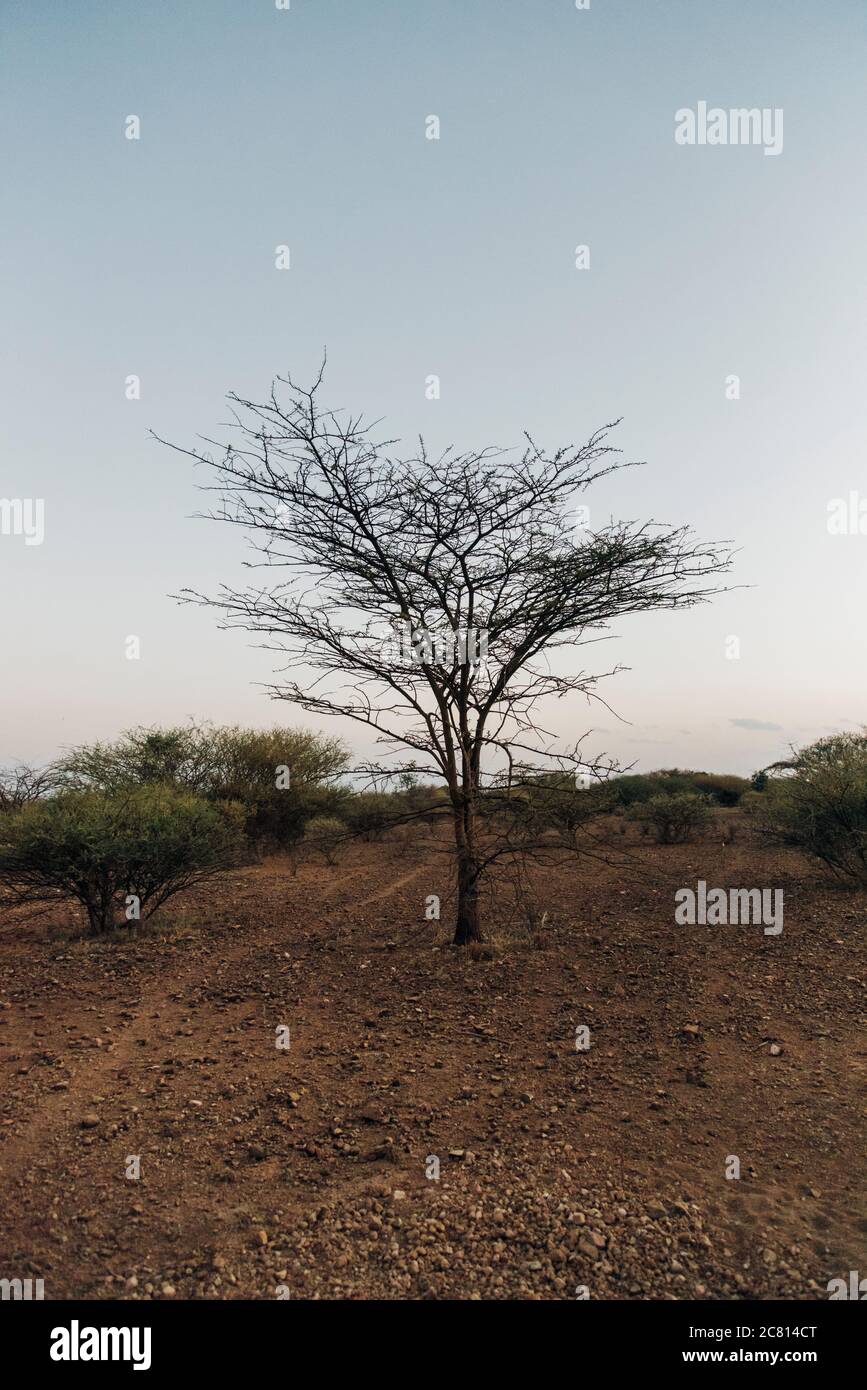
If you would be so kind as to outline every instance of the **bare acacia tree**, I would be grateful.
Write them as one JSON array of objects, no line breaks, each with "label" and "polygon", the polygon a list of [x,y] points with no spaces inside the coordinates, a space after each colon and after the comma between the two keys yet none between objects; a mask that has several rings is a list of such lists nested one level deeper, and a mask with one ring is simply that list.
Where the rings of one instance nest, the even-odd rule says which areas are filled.
[{"label": "bare acacia tree", "polygon": [[621,522],[583,533],[574,525],[574,497],[621,466],[603,428],[582,445],[545,452],[528,437],[521,453],[495,449],[430,456],[422,440],[412,457],[394,456],[394,440],[375,441],[361,418],[325,410],[318,404],[323,370],[308,391],[278,376],[264,404],[231,395],[231,442],[202,439],[219,451],[180,449],[212,469],[220,503],[210,516],[244,528],[255,554],[250,567],[282,572],[275,580],[206,596],[186,589],[183,598],[221,609],[221,625],[245,628],[288,659],[270,693],[312,711],[351,718],[371,727],[386,750],[392,776],[408,769],[444,779],[454,831],[457,872],[456,944],[480,939],[479,886],[481,875],[503,847],[487,850],[480,834],[483,766],[507,796],[525,778],[531,761],[555,757],[557,767],[586,768],[598,776],[612,767],[583,764],[578,752],[552,755],[552,738],[536,721],[536,708],[545,698],[592,693],[599,676],[555,669],[552,657],[603,637],[612,620],[624,614],[694,605],[716,591],[707,580],[729,567],[728,550],[697,545],[688,528]]},{"label": "bare acacia tree", "polygon": [[18,810],[31,802],[52,794],[59,786],[59,777],[56,770],[53,766],[41,769],[25,764],[21,764],[8,768],[0,768],[0,812]]}]

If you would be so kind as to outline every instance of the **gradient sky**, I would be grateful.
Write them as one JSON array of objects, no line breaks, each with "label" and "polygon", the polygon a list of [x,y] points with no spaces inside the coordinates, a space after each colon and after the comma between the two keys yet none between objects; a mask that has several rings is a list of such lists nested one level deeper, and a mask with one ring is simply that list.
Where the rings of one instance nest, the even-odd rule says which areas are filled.
[{"label": "gradient sky", "polygon": [[[747,773],[797,744],[866,719],[867,653],[863,620],[867,536],[828,534],[828,501],[867,488],[865,465],[867,9],[862,0],[596,0],[583,12],[571,0],[293,1],[287,13],[268,1],[2,0],[0,33],[3,200],[2,497],[45,498],[46,536],[40,547],[0,534],[2,605],[0,762],[48,759],[65,746],[133,726],[201,718],[258,725],[318,722],[263,695],[272,660],[203,610],[177,606],[169,594],[237,579],[243,551],[237,531],[190,518],[202,504],[191,463],[149,439],[148,429],[187,445],[226,419],[225,392],[263,396],[277,371],[308,378],[328,344],[327,400],[387,420],[388,433],[441,446],[517,445],[525,428],[547,446],[579,441],[616,416],[625,457],[648,461],[604,483],[587,498],[594,523],[613,516],[690,523],[704,539],[731,539],[740,549],[732,582],[745,586],[696,611],[631,617],[598,653],[601,670],[618,661],[632,668],[603,687],[620,720],[575,701],[544,720],[568,738],[596,726],[593,745],[643,769],[676,764]],[[704,100],[712,106],[784,109],[784,151],[774,158],[755,147],[678,147],[674,112]],[[275,270],[274,248],[291,246],[292,270]],[[575,270],[575,245],[590,244],[590,270]],[[425,377],[441,376],[441,400],[425,400]],[[125,378],[140,375],[141,401],[125,400]],[[141,660],[125,659],[126,635],[141,637]],[[123,137],[128,114],[140,116],[141,140]],[[425,117],[440,118],[441,140],[425,140]],[[727,375],[741,377],[741,399],[726,400]],[[727,636],[740,637],[741,659],[726,660]],[[356,750],[370,751],[361,729],[348,728]]]}]

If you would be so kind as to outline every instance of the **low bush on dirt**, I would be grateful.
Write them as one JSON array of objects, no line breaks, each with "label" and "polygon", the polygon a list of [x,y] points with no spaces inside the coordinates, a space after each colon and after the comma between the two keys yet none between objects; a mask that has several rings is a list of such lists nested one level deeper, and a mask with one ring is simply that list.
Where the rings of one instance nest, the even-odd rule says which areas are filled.
[{"label": "low bush on dirt", "polygon": [[315,816],[307,824],[304,837],[305,843],[312,851],[321,853],[329,866],[337,864],[340,850],[347,841],[348,835],[346,823],[336,817],[328,816]]},{"label": "low bush on dirt", "polygon": [[643,829],[647,828],[653,830],[658,844],[672,844],[688,842],[708,826],[712,818],[707,798],[692,792],[679,792],[659,794],[635,806],[630,813],[630,818],[639,822]]},{"label": "low bush on dirt", "polygon": [[348,796],[342,805],[340,818],[351,833],[368,842],[380,840],[386,831],[405,810],[400,794],[396,793],[361,792]]},{"label": "low bush on dirt", "polygon": [[549,783],[533,788],[529,803],[542,824],[555,831],[564,844],[570,848],[576,846],[580,831],[592,822],[612,809],[614,802],[607,784],[592,785],[586,788],[576,788],[572,779]]},{"label": "low bush on dirt", "polygon": [[76,900],[84,907],[91,932],[98,935],[148,916],[175,894],[239,863],[243,842],[243,814],[238,806],[210,803],[199,797],[165,785],[154,784],[112,791],[70,791],[29,804],[0,821],[0,883],[5,901],[13,904]]},{"label": "low bush on dirt", "polygon": [[88,744],[72,751],[57,764],[56,773],[64,786],[78,790],[116,791],[128,787],[164,784],[187,790],[213,802],[236,801],[243,809],[245,835],[254,851],[287,848],[301,841],[307,821],[315,815],[333,813],[343,795],[334,783],[347,764],[348,754],[339,740],[303,730],[276,728],[260,731],[235,726],[192,725],[170,728],[138,728],[126,732],[116,742]]},{"label": "low bush on dirt", "polygon": [[779,843],[795,846],[824,863],[840,880],[867,885],[867,732],[831,735],[795,753],[792,759],[767,781],[764,791],[751,797],[749,811],[760,831]]},{"label": "low bush on dirt", "polygon": [[237,801],[243,806],[246,837],[257,851],[291,848],[302,840],[305,827],[313,817],[334,814],[346,794],[337,787],[335,780],[349,759],[340,741],[301,730],[272,729],[264,732],[233,727],[214,731],[214,775],[208,793],[212,798]]}]

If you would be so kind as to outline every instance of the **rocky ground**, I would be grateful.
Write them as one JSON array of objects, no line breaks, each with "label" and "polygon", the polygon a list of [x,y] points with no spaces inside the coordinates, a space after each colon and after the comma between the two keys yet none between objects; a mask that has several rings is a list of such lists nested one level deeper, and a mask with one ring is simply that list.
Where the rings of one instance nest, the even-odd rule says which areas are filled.
[{"label": "rocky ground", "polygon": [[[548,917],[532,936],[509,916],[505,887],[488,911],[491,947],[472,956],[449,946],[448,862],[433,841],[360,845],[334,868],[303,865],[295,878],[278,858],[234,875],[166,908],[161,923],[113,941],[87,941],[68,910],[32,925],[7,918],[0,928],[0,1277],[43,1277],[46,1298],[827,1298],[827,1280],[867,1267],[867,1214],[864,1209],[866,899],[832,886],[794,855],[769,851],[741,836],[734,842],[655,848],[636,842],[627,868],[575,862],[534,872],[533,896]],[[785,931],[771,938],[758,927],[675,927],[673,891],[701,878],[714,885],[783,888]],[[425,920],[430,894],[443,897],[443,922]],[[575,1048],[579,1026],[589,1027],[589,1051]]]}]

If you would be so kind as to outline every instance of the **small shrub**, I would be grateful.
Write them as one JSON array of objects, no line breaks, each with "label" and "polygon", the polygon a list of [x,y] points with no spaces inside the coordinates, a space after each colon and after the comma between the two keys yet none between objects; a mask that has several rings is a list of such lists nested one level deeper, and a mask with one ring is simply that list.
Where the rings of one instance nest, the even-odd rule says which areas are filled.
[{"label": "small shrub", "polygon": [[692,792],[661,793],[636,806],[630,816],[639,821],[645,834],[652,828],[659,844],[686,843],[709,824],[711,816],[707,798]]},{"label": "small shrub", "polygon": [[254,855],[288,847],[301,841],[307,821],[316,815],[334,814],[343,795],[335,784],[349,757],[340,741],[301,729],[250,730],[235,726],[192,725],[172,728],[134,728],[113,742],[80,746],[69,753],[52,770],[63,786],[69,789],[114,792],[141,785],[165,784],[217,802],[236,802],[243,807],[245,832]]},{"label": "small shrub", "polygon": [[732,819],[728,818],[716,822],[715,829],[720,836],[724,844],[730,844],[735,842],[738,832],[738,828]]},{"label": "small shrub", "polygon": [[26,805],[23,809],[4,818],[0,830],[0,880],[8,902],[43,902],[74,898],[85,908],[91,933],[101,934],[128,923],[126,898],[138,898],[140,920],[144,920],[173,895],[239,862],[243,839],[240,808],[226,804],[215,805],[175,788],[155,784],[116,791],[71,791]]},{"label": "small shrub", "polygon": [[332,866],[337,863],[339,850],[347,839],[347,826],[343,821],[335,817],[325,816],[315,816],[308,822],[305,832],[305,840],[312,850],[322,853],[327,865]]},{"label": "small shrub", "polygon": [[[212,730],[208,735],[211,752],[211,770],[208,794],[217,799],[237,800],[244,808],[245,832],[252,847],[259,853],[274,850],[286,850],[301,842],[307,824],[313,817],[335,815],[344,795],[334,783],[348,757],[339,741],[305,731],[276,728],[260,731],[231,727]],[[288,770],[278,778],[278,769]]]},{"label": "small shrub", "polygon": [[395,818],[404,809],[397,794],[367,792],[355,794],[348,798],[342,809],[342,817],[350,831],[367,842],[381,839]]},{"label": "small shrub", "polygon": [[398,853],[404,854],[417,846],[422,828],[419,822],[414,821],[399,823],[389,832],[389,837]]},{"label": "small shrub", "polygon": [[763,792],[754,794],[750,802],[750,812],[760,830],[778,842],[797,847],[820,860],[839,878],[862,885],[867,884],[867,732],[829,736],[796,753],[787,766],[788,775],[770,777]]},{"label": "small shrub", "polygon": [[612,810],[612,800],[607,784],[601,782],[586,788],[576,788],[573,784],[544,786],[533,792],[532,805],[542,823],[556,831],[562,842],[570,848],[576,847],[581,830]]}]

